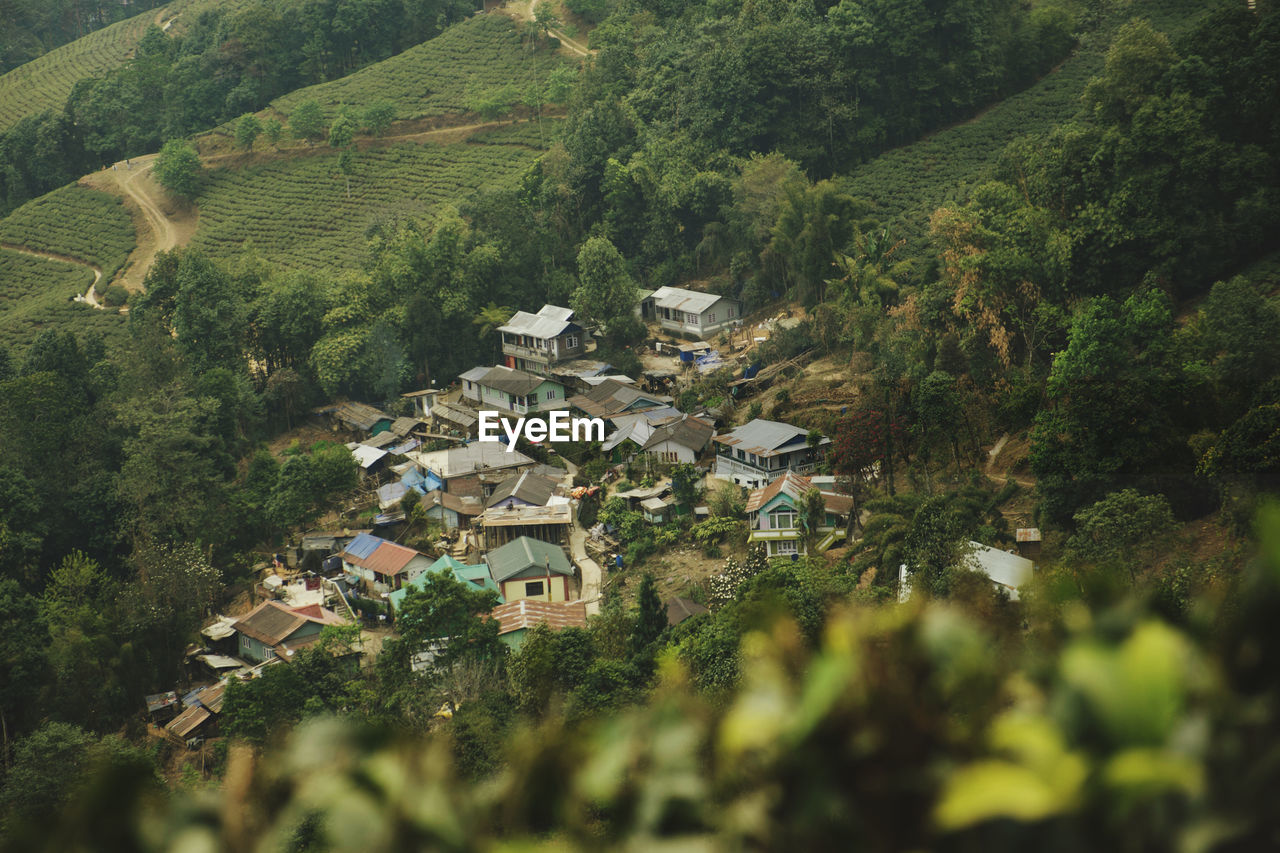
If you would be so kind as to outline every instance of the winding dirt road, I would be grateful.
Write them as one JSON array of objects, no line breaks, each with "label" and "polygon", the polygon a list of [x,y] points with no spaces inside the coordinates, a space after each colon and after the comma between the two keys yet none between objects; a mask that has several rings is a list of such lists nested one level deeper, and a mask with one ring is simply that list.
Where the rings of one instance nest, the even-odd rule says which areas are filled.
[{"label": "winding dirt road", "polygon": [[102,277],[102,270],[95,265],[74,257],[31,249],[22,245],[0,242],[0,247],[17,253],[48,260],[64,262],[84,267],[92,271],[94,276],[93,281],[85,294],[76,296],[74,301],[86,303],[97,309],[102,310],[106,307],[98,301],[95,290]]},{"label": "winding dirt road", "polygon": [[131,256],[125,272],[119,282],[132,292],[142,291],[143,282],[159,251],[167,251],[189,242],[196,229],[197,217],[193,209],[190,213],[167,212],[165,208],[169,203],[167,196],[150,176],[157,154],[150,154],[117,163],[114,167],[87,177],[86,182],[99,189],[126,195],[132,202],[146,224],[146,232],[139,227],[137,245]]},{"label": "winding dirt road", "polygon": [[[149,154],[123,161],[83,179],[88,184],[102,190],[125,195],[130,199],[146,224],[146,232],[139,227],[137,245],[119,281],[131,292],[140,292],[147,273],[154,264],[157,254],[189,243],[198,225],[198,211],[194,208],[175,208],[169,197],[153,178],[152,173],[157,154]],[[404,142],[429,141],[457,136],[461,139],[477,131],[509,126],[511,121],[504,120],[442,127],[396,134],[361,141],[361,147],[377,147]],[[202,155],[201,160],[205,166],[226,162],[258,162],[302,156],[320,156],[330,151],[326,146],[288,148],[278,151],[236,152]],[[549,112],[553,118],[558,112]]]}]

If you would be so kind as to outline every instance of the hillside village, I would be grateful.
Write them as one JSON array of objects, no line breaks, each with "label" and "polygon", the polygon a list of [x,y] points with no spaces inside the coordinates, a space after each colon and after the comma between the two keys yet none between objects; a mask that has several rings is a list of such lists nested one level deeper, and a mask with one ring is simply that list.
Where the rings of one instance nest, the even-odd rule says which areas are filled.
[{"label": "hillside village", "polygon": [[[196,689],[183,686],[185,710],[165,725],[167,734],[192,742],[216,732],[216,715],[226,680],[250,678],[319,640],[324,625],[360,624],[366,632],[394,631],[396,613],[432,574],[449,574],[462,584],[497,593],[491,617],[502,642],[517,652],[532,626],[586,628],[588,615],[598,614],[611,571],[625,566],[618,524],[589,521],[609,499],[647,525],[695,528],[712,517],[705,496],[718,489],[740,490],[746,513],[746,547],[791,560],[825,551],[859,530],[847,481],[828,473],[830,438],[790,424],[756,418],[734,429],[712,411],[683,412],[664,391],[680,391],[700,371],[725,369],[726,360],[707,342],[669,339],[654,348],[669,353],[669,366],[646,371],[639,379],[612,373],[610,365],[594,359],[593,337],[568,308],[545,304],[537,313],[518,312],[500,327],[502,363],[465,370],[448,388],[405,392],[413,416],[394,417],[367,403],[346,402],[315,409],[314,418],[350,441],[346,445],[360,470],[360,491],[376,509],[369,527],[308,531],[260,573],[249,601],[264,600],[238,619],[219,614],[201,632],[215,643],[186,652],[220,680]],[[515,418],[564,409],[606,421],[606,441],[572,448],[573,461],[551,444],[525,448],[544,460],[477,439],[480,406]],[[741,323],[740,303],[675,287],[642,295],[634,310],[664,332],[735,330]],[[1031,579],[1032,562],[974,543],[973,566],[1012,594]],[[671,627],[707,608],[701,586],[696,600],[678,594],[662,603]],[[438,538],[423,551],[397,543],[414,525],[425,523]],[[690,479],[686,493],[675,496],[672,470]],[[343,658],[363,658],[363,641],[342,648]],[[1039,539],[1039,530],[1018,530],[1020,543]],[[603,471],[597,482],[580,474],[583,468]],[[429,655],[414,664],[415,669],[430,667]],[[1015,568],[996,569],[1003,559]]]}]

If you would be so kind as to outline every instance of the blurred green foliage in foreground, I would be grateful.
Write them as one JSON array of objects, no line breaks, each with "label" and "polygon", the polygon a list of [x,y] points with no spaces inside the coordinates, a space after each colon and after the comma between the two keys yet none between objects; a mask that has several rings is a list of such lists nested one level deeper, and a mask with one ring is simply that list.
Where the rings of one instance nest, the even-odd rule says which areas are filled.
[{"label": "blurred green foliage in foreground", "polygon": [[1063,850],[1186,851],[1263,849],[1280,839],[1280,813],[1272,807],[1280,788],[1280,657],[1280,507],[1271,505],[1261,515],[1262,552],[1225,602],[1210,601],[1181,629],[1160,621],[1135,599],[1092,611],[1077,599],[1053,600],[1053,584],[1043,584],[1025,607],[1025,628],[1001,639],[970,610],[938,603],[849,607],[830,616],[822,644],[811,653],[792,622],[744,638],[742,684],[717,705],[695,692],[674,654],[661,660],[658,686],[647,706],[569,726],[554,714],[509,739],[504,769],[492,780],[468,783],[456,772],[445,736],[410,742],[328,718],[305,724],[279,749],[260,754],[243,745],[232,746],[222,789],[166,794],[148,772],[126,762],[90,778],[61,821],[9,840],[19,849],[254,850],[672,849]]}]

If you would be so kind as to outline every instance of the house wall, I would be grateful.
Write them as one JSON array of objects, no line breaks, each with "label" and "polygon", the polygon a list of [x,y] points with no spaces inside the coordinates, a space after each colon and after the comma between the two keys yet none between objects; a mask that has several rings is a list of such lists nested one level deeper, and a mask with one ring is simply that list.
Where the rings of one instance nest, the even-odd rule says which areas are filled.
[{"label": "house wall", "polygon": [[735,324],[741,317],[740,305],[736,301],[722,298],[699,315],[688,312],[678,312],[654,306],[655,317],[662,328],[674,331],[704,336],[712,334]]},{"label": "house wall", "polygon": [[[563,386],[548,380],[539,385],[531,394],[523,397],[512,395],[494,388],[469,382],[464,383],[463,395],[473,400],[482,408],[490,408],[519,415],[525,415],[567,408],[567,391]],[[472,389],[467,389],[464,385],[473,385]],[[530,404],[529,399],[536,396],[534,400]]]},{"label": "house wall", "polygon": [[[239,637],[239,655],[247,660],[258,663],[274,658],[275,654],[273,649],[254,638],[242,633]],[[320,633],[322,626],[318,623],[308,621],[287,637],[286,641],[302,639]]]},{"label": "house wall", "polygon": [[521,506],[534,506],[534,504],[524,500],[520,499],[514,495],[512,495],[489,507],[490,509],[516,507]]},{"label": "house wall", "polygon": [[[549,584],[546,575],[513,578],[501,583],[502,593],[507,602],[524,599],[530,599],[559,602],[569,600],[568,580],[567,576],[552,574]],[[526,584],[542,582],[544,591],[542,595],[529,595],[526,591]]]},{"label": "house wall", "polygon": [[527,637],[528,629],[521,628],[499,635],[499,640],[513,651],[518,651],[523,645]]},{"label": "house wall", "polygon": [[[530,371],[545,375],[549,365],[562,361],[579,357],[585,352],[585,332],[567,332],[552,339],[541,339],[507,333],[503,333],[502,351],[506,359],[507,365],[519,369],[527,369],[518,365],[522,363],[529,365]],[[516,343],[515,338],[521,338],[520,342]]]},{"label": "house wall", "polygon": [[441,505],[438,505],[427,511],[427,517],[439,521],[446,530],[450,530],[457,529],[459,525],[459,517],[456,512]]},{"label": "house wall", "polygon": [[768,484],[789,470],[799,473],[809,473],[815,468],[807,446],[790,452],[773,457],[758,457],[747,453],[748,459],[736,459],[737,450],[733,450],[735,457],[727,457],[725,446],[719,445],[713,468],[714,476],[754,488]]},{"label": "house wall", "polygon": [[402,573],[405,582],[411,581],[421,575],[434,561],[424,555],[412,558]]},{"label": "house wall", "polygon": [[692,449],[671,441],[664,441],[652,447],[646,452],[654,457],[655,461],[668,462],[693,463],[697,461],[697,453]]}]

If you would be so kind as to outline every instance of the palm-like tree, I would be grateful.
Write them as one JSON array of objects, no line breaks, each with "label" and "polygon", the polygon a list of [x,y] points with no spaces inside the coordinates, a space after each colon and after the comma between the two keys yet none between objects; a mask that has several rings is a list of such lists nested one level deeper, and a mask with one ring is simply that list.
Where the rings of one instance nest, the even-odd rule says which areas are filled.
[{"label": "palm-like tree", "polygon": [[495,331],[501,326],[507,323],[515,312],[513,309],[490,302],[487,306],[481,309],[473,319],[473,324],[478,327],[478,334],[482,341],[490,341]]}]

